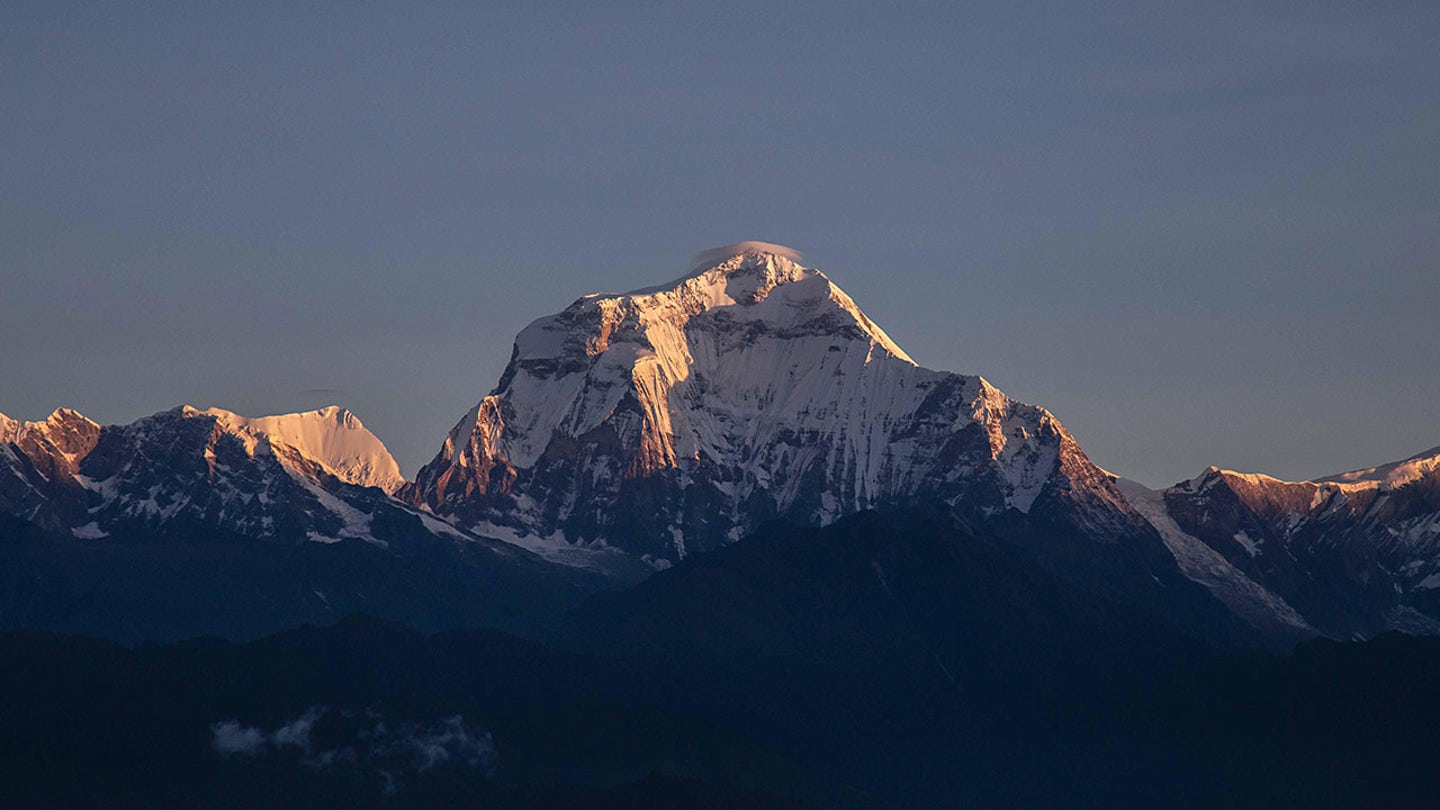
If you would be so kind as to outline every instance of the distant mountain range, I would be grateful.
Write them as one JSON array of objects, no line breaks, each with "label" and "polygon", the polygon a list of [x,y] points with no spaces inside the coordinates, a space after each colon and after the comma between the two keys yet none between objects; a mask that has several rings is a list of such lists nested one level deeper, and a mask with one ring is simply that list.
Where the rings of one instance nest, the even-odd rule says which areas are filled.
[{"label": "distant mountain range", "polygon": [[1365,638],[1390,629],[1423,634],[1440,634],[1440,447],[1399,462],[1300,483],[1214,468],[1158,493],[1125,481],[1121,488],[1148,515],[1189,576],[1210,586],[1238,610],[1242,594],[1255,594],[1271,604],[1277,616],[1291,622],[1300,619],[1318,633],[1337,638]]},{"label": "distant mountain range", "polygon": [[329,622],[354,611],[370,612],[435,628],[494,624],[518,628],[609,583],[609,577],[545,561],[518,546],[470,534],[388,495],[402,482],[386,448],[351,414],[339,408],[250,420],[225,411],[181,407],[122,426],[102,427],[71,410],[58,410],[43,422],[0,421],[0,624],[86,633],[131,641],[211,634],[248,638],[306,622]]},{"label": "distant mountain range", "polygon": [[1391,630],[1440,634],[1440,448],[1394,464],[1304,483],[1216,470],[1157,492],[1099,469],[1052,413],[1009,398],[981,378],[921,368],[833,282],[786,247],[752,242],[712,251],[675,282],[619,295],[590,295],[521,331],[499,384],[463,417],[413,483],[404,481],[384,444],[343,408],[259,418],[182,406],[123,426],[102,426],[64,408],[40,423],[0,418],[0,556],[5,557],[0,626],[62,629],[136,640],[212,632],[242,638],[360,610],[436,629],[468,626],[539,627],[592,593],[624,586],[762,531],[769,538],[862,513],[944,515],[968,541],[1003,550],[1006,560],[1222,648],[1288,644],[1311,635],[1358,639]]},{"label": "distant mountain range", "polygon": [[61,408],[41,423],[0,418],[0,804],[7,806],[205,807],[760,808],[1424,806],[1440,790],[1429,766],[1440,753],[1440,638],[1440,623],[1440,448],[1388,465],[1300,483],[1215,469],[1155,491],[1096,467],[1052,413],[1008,398],[980,377],[921,369],[826,276],[781,246],[747,242],[707,253],[678,281],[624,295],[591,295],[521,331],[500,383],[461,419],[414,481],[405,481],[383,443],[343,408],[256,418],[186,406],[113,427]]}]

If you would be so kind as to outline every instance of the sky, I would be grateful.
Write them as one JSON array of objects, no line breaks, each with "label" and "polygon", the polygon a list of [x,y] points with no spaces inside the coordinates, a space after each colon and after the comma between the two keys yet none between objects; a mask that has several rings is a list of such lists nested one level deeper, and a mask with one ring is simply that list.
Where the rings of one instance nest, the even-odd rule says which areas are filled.
[{"label": "sky", "polygon": [[122,423],[184,403],[257,415],[344,404],[387,443],[408,476],[437,451],[446,431],[496,383],[520,328],[589,292],[634,289],[680,276],[697,250],[753,238],[793,246],[826,273],[923,366],[982,375],[1014,397],[1050,408],[1100,466],[1159,487],[1214,465],[1299,479],[1396,460],[1440,443],[1440,5],[1433,2],[1299,3],[467,3],[85,4],[8,2],[0,30],[0,413],[31,420],[70,406],[103,423]]}]

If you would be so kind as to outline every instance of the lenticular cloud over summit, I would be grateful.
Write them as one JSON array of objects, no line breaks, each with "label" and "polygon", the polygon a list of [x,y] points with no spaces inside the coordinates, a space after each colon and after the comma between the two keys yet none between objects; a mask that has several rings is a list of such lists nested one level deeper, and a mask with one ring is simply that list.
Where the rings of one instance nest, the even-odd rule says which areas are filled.
[{"label": "lenticular cloud over summit", "polygon": [[765,253],[785,258],[797,263],[803,259],[802,251],[782,245],[760,241],[749,240],[703,250],[696,254],[691,260],[690,273],[708,269],[736,255],[753,252]]}]

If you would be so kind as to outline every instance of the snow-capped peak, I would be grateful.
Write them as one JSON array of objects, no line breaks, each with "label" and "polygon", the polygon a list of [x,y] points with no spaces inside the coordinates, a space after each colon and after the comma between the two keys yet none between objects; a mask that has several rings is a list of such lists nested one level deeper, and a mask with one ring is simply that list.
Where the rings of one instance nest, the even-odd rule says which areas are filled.
[{"label": "snow-capped peak", "polygon": [[228,428],[289,446],[340,480],[357,485],[378,487],[392,493],[405,482],[398,465],[382,442],[373,434],[349,410],[333,405],[315,411],[258,417],[246,417],[216,407],[201,411],[185,405],[185,413],[212,416]]},{"label": "snow-capped peak", "polygon": [[1291,481],[1260,473],[1247,473],[1211,466],[1197,476],[1177,484],[1175,488],[1198,491],[1219,480],[1238,481],[1254,487],[1277,486],[1329,486],[1347,490],[1381,489],[1394,490],[1440,470],[1440,447],[1435,447],[1402,460],[1370,468],[1359,469],[1303,481]]},{"label": "snow-capped peak", "polygon": [[[987,515],[1013,508],[1026,513],[1046,491],[1121,501],[1103,474],[1095,473],[1068,433],[1044,410],[1012,401],[980,378],[922,369],[823,272],[800,265],[798,251],[767,243],[747,242],[703,252],[687,274],[668,284],[617,294],[586,295],[558,314],[535,320],[517,336],[511,361],[496,387],[453,428],[438,454],[402,497],[481,530],[565,541],[623,545],[634,552],[671,560],[733,539],[773,516],[819,525],[893,499],[920,496],[968,500]],[[1086,477],[1072,489],[1053,484],[1057,475]]]},{"label": "snow-capped peak", "polygon": [[1375,467],[1351,471],[1317,479],[1317,483],[1333,483],[1342,485],[1373,486],[1385,489],[1394,489],[1405,485],[1421,478],[1440,468],[1440,447],[1435,447],[1403,460]]},{"label": "snow-capped peak", "polygon": [[570,355],[597,356],[621,341],[641,344],[670,369],[690,361],[682,341],[696,320],[731,321],[775,331],[804,332],[825,337],[852,337],[867,340],[878,350],[911,364],[915,362],[838,287],[821,271],[798,264],[799,251],[765,242],[744,242],[700,252],[690,273],[670,283],[617,294],[594,294],[582,297],[561,313],[536,320],[516,337],[516,360],[544,360]]},{"label": "snow-capped peak", "polygon": [[40,475],[47,480],[72,474],[78,461],[92,450],[101,430],[100,426],[72,409],[58,408],[44,420],[35,422],[15,420],[0,414],[0,445],[14,444],[27,457]]},{"label": "snow-capped peak", "polygon": [[[348,410],[333,405],[320,410],[251,418],[220,408],[199,409],[187,405],[140,420],[128,427],[141,431],[165,430],[166,419],[212,418],[220,429],[237,436],[252,454],[259,442],[288,446],[302,458],[340,480],[354,485],[378,487],[391,494],[405,483],[398,466],[382,442]],[[71,468],[94,449],[102,429],[100,425],[69,408],[59,408],[41,422],[20,421],[0,414],[0,444],[19,444],[33,462],[47,469],[60,462],[72,474]]]},{"label": "snow-capped peak", "polygon": [[86,541],[176,533],[181,536],[248,537],[270,541],[334,543],[355,539],[381,547],[425,535],[469,542],[475,538],[391,497],[404,482],[386,447],[350,412],[335,405],[315,411],[249,418],[221,408],[198,409],[187,404],[121,425],[103,427],[63,408],[45,422],[25,423],[0,416],[0,514],[16,515],[44,530]]},{"label": "snow-capped peak", "polygon": [[0,412],[0,442],[18,442],[28,434],[39,434],[50,438],[58,431],[63,431],[74,427],[83,426],[98,429],[99,425],[73,409],[67,408],[56,408],[45,420],[32,422],[13,419]]},{"label": "snow-capped peak", "polygon": [[1266,486],[1274,484],[1287,485],[1311,482],[1293,482],[1284,480],[1262,473],[1249,473],[1226,469],[1211,465],[1198,475],[1192,478],[1180,482],[1176,487],[1192,491],[1198,491],[1222,481],[1241,482],[1251,486]]}]

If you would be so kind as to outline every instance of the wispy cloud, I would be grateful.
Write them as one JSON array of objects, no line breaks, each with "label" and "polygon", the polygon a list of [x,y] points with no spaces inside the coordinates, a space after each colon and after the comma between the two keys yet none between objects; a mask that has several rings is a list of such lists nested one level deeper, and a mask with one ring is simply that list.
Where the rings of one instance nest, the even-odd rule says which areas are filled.
[{"label": "wispy cloud", "polygon": [[219,753],[230,755],[256,755],[264,749],[268,742],[268,736],[258,728],[243,726],[235,720],[229,720],[212,725],[213,747]]},{"label": "wispy cloud", "polygon": [[247,726],[232,718],[212,725],[212,748],[224,756],[255,757],[268,754],[297,756],[301,765],[318,769],[351,768],[362,770],[378,780],[382,793],[395,793],[407,778],[422,774],[438,767],[461,768],[481,773],[487,778],[493,774],[497,754],[491,733],[467,723],[461,714],[431,720],[388,724],[379,712],[336,711],[316,706],[268,731],[258,726]]}]

